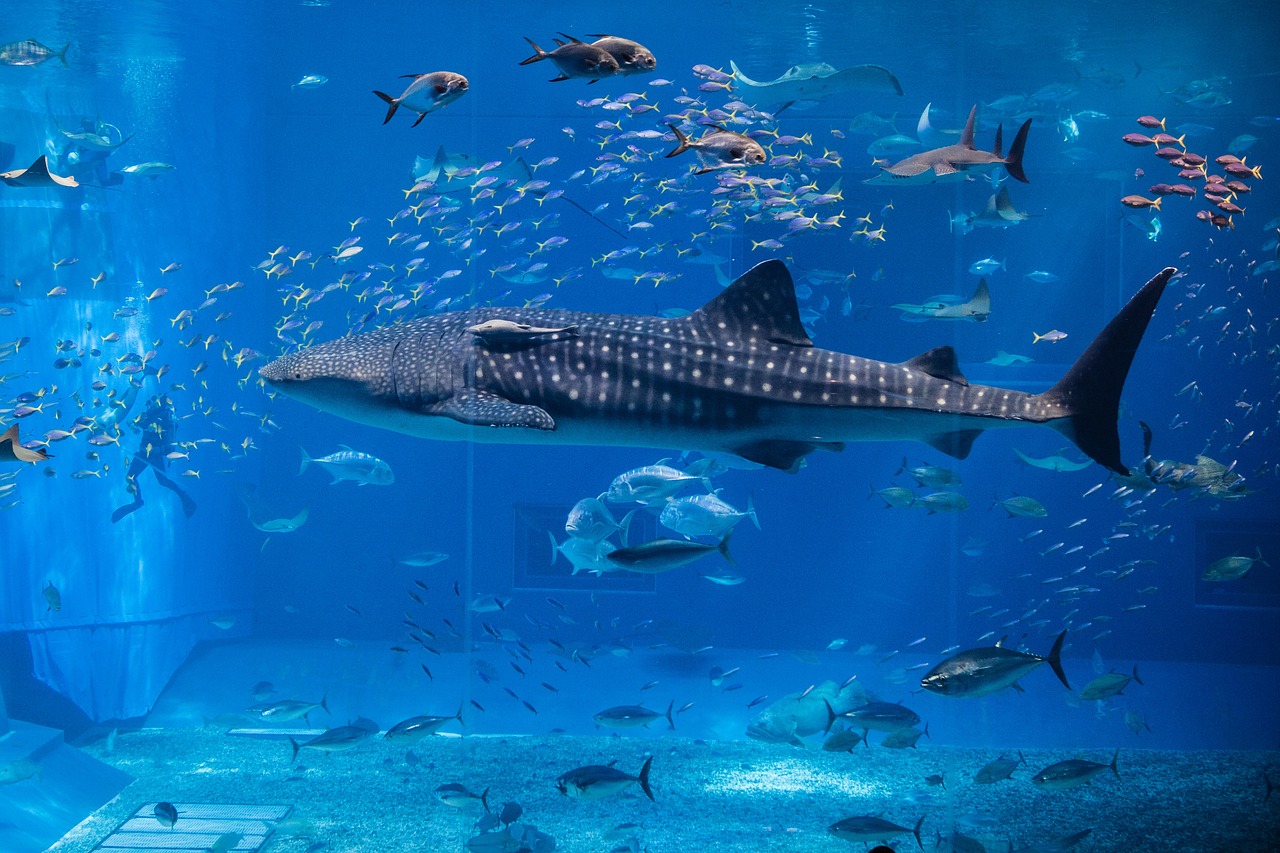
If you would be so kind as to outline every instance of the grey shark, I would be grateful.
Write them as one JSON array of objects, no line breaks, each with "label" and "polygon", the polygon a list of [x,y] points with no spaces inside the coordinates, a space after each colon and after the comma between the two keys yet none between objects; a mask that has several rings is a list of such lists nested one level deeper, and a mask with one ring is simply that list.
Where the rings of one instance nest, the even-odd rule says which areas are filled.
[{"label": "grey shark", "polygon": [[[275,390],[340,417],[420,437],[478,442],[663,447],[729,452],[764,465],[793,472],[814,449],[841,450],[847,441],[916,440],[962,459],[983,430],[1027,424],[1045,424],[1072,440],[1086,455],[1115,472],[1125,472],[1116,425],[1120,395],[1132,360],[1173,268],[1166,268],[1140,289],[1054,387],[1037,394],[969,383],[961,373],[952,347],[937,347],[898,365],[816,348],[802,326],[791,276],[783,262],[772,260],[754,267],[704,306],[681,319],[529,308],[486,307],[425,317],[302,349],[280,357],[259,370]],[[469,330],[492,319],[563,331],[511,339],[486,339]]]},{"label": "grey shark", "polygon": [[915,185],[967,180],[973,175],[988,172],[1003,165],[1011,177],[1029,184],[1022,167],[1025,145],[1032,119],[1027,119],[1018,130],[1007,157],[1002,152],[1002,128],[998,127],[992,152],[978,150],[974,143],[976,104],[971,110],[958,143],[920,152],[894,164],[883,167],[881,172],[863,183],[887,185]]}]

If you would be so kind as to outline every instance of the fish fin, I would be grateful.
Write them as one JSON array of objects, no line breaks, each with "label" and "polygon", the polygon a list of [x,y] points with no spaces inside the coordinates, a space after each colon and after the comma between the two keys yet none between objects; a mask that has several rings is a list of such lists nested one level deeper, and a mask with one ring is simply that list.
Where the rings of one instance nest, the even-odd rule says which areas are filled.
[{"label": "fish fin", "polygon": [[1116,428],[1121,394],[1131,363],[1164,289],[1177,270],[1170,267],[1164,269],[1142,287],[1099,334],[1058,383],[1035,398],[1049,425],[1068,438],[1086,455],[1113,472],[1127,474],[1128,470],[1121,460],[1119,435]]},{"label": "fish fin", "polygon": [[765,439],[730,449],[733,453],[750,461],[791,473],[799,471],[801,459],[820,447],[835,452],[843,449],[843,444],[836,442],[820,443]]},{"label": "fish fin", "polygon": [[420,124],[427,114],[426,112],[421,112],[423,113],[419,113],[418,117],[411,126],[416,127]]},{"label": "fish fin", "polygon": [[925,443],[937,450],[956,459],[964,459],[968,457],[973,444],[983,431],[979,429],[959,430],[936,434],[926,439]]},{"label": "fish fin", "polygon": [[729,543],[733,531],[731,527],[717,546],[718,552],[731,564],[736,565],[736,562],[732,556],[729,549]]},{"label": "fish fin", "polygon": [[492,392],[463,390],[449,399],[425,408],[424,413],[448,417],[460,423],[473,426],[530,428],[550,431],[556,428],[555,422],[551,415],[537,406],[516,404]]},{"label": "fish fin", "polygon": [[998,124],[992,151],[993,156],[1002,160],[1004,159],[1004,155],[1002,151],[1002,124]]},{"label": "fish fin", "polygon": [[548,58],[548,54],[528,37],[523,37],[535,51],[534,55],[518,63],[520,66],[528,65],[542,60]]},{"label": "fish fin", "polygon": [[950,346],[939,346],[900,364],[906,368],[922,372],[934,378],[948,381],[965,386],[969,384],[967,380],[960,371],[954,349]]},{"label": "fish fin", "polygon": [[674,703],[674,700],[671,700],[664,716],[668,720],[669,726],[669,730],[675,730],[674,720],[672,715]]},{"label": "fish fin", "polygon": [[383,92],[373,89],[373,93],[390,105],[383,123],[384,125],[388,123],[394,115],[400,104],[397,99]]},{"label": "fish fin", "polygon": [[715,337],[726,337],[737,340],[758,338],[799,347],[812,347],[813,343],[806,332],[800,319],[793,281],[784,262],[770,259],[755,266],[729,285],[724,291],[691,314],[685,321],[702,324]]},{"label": "fish fin", "polygon": [[920,849],[923,850],[923,845],[921,839],[920,832],[925,816],[923,814],[917,821],[912,831]]},{"label": "fish fin", "polygon": [[1118,772],[1117,763],[1118,758],[1119,748],[1117,748],[1114,753],[1111,761],[1109,765],[1115,775],[1119,780],[1120,776]]},{"label": "fish fin", "polygon": [[959,171],[953,164],[948,161],[941,161],[936,163],[932,167],[935,175],[939,177],[948,176],[955,174]]},{"label": "fish fin", "polygon": [[1137,664],[1135,662],[1133,669],[1132,676],[1134,681],[1135,681],[1140,685],[1146,686],[1139,675],[1138,668]]},{"label": "fish fin", "polygon": [[313,460],[305,450],[304,448],[300,447],[299,449],[302,455],[302,458],[299,471],[299,475],[303,474],[308,466]]},{"label": "fish fin", "polygon": [[[565,81],[569,79],[569,77],[565,75],[561,75],[549,79],[549,82],[561,82]],[[597,82],[593,80],[589,82]]]},{"label": "fish fin", "polygon": [[640,771],[638,779],[643,791],[651,801],[656,801],[650,788],[649,777],[650,769],[653,758],[651,755],[644,763]]},{"label": "fish fin", "polygon": [[827,712],[827,721],[824,730],[824,735],[830,734],[831,728],[838,716],[834,711],[829,701],[828,702],[824,697],[823,702]]},{"label": "fish fin", "polygon": [[1032,119],[1027,119],[1019,129],[1011,146],[1009,155],[1004,162],[1005,167],[1011,177],[1024,183],[1030,183],[1022,169],[1022,163],[1026,140]]},{"label": "fish fin", "polygon": [[976,103],[972,108],[960,137],[959,145],[963,147],[971,150],[975,148],[974,141],[974,132],[976,113]]},{"label": "fish fin", "polygon": [[677,138],[677,147],[665,155],[665,158],[671,158],[687,150],[691,147],[688,137],[683,133],[674,125],[669,124],[668,126]]},{"label": "fish fin", "polygon": [[300,747],[297,741],[291,736],[287,739],[289,739],[292,749],[291,764],[296,762]]},{"label": "fish fin", "polygon": [[1068,631],[1064,630],[1059,635],[1055,641],[1047,659],[1054,672],[1068,690],[1072,689],[1062,668],[1060,656],[1062,647]]},{"label": "fish fin", "polygon": [[65,67],[69,67],[69,63],[67,62],[66,55],[69,49],[71,43],[67,42],[60,51],[55,54]]}]

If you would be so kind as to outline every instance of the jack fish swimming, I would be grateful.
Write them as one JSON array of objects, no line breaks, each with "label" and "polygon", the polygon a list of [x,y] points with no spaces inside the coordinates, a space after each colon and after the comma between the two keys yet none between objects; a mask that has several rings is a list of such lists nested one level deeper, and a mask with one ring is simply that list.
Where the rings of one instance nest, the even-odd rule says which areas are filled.
[{"label": "jack fish swimming", "polygon": [[322,457],[312,458],[303,450],[299,474],[303,473],[313,463],[322,468],[333,477],[331,485],[345,480],[355,482],[360,485],[372,484],[379,485],[390,485],[394,483],[394,474],[386,462],[369,454],[353,450],[345,445],[341,445],[342,450]]},{"label": "jack fish swimming", "polygon": [[418,113],[418,118],[413,122],[413,127],[417,126],[428,113],[441,109],[459,98],[469,90],[468,78],[454,72],[440,71],[422,74],[401,75],[414,80],[398,98],[376,90],[372,92],[389,105],[384,124],[388,123],[400,106]]},{"label": "jack fish swimming", "polygon": [[[1075,443],[1088,457],[1118,473],[1125,473],[1116,426],[1119,401],[1128,370],[1160,296],[1176,270],[1168,267],[1144,285],[1054,386],[1038,394],[970,383],[960,372],[953,348],[944,345],[897,364],[815,348],[802,326],[791,276],[780,260],[758,265],[697,311],[679,319],[530,308],[485,307],[430,316],[308,347],[282,356],[259,370],[276,391],[347,419],[426,438],[499,443],[666,447],[728,452],[769,467],[792,471],[815,449],[838,451],[849,441],[915,440],[962,459],[983,430],[1027,424],[1048,425]],[[495,350],[467,329],[496,318],[547,328],[578,327],[576,336],[550,338],[517,351]]]}]

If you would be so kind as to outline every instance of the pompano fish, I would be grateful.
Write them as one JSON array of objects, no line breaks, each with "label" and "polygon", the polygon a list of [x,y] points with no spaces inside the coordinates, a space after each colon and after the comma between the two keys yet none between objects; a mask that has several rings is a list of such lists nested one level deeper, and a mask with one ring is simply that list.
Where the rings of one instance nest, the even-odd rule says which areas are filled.
[{"label": "pompano fish", "polygon": [[675,126],[667,125],[675,135],[678,144],[676,148],[666,154],[667,159],[692,149],[703,166],[694,173],[703,174],[720,169],[743,168],[761,165],[766,162],[766,154],[762,146],[755,140],[717,125],[709,125],[715,129],[696,140],[692,140]]},{"label": "pompano fish", "polygon": [[1061,665],[1060,654],[1067,633],[1065,629],[1056,639],[1047,657],[1004,648],[998,645],[962,651],[948,658],[934,667],[921,680],[921,687],[936,694],[961,698],[975,698],[992,694],[1012,685],[1042,663],[1047,662],[1067,689],[1072,690]]},{"label": "pompano fish", "polygon": [[574,78],[589,78],[590,83],[618,73],[620,69],[617,60],[605,49],[572,38],[567,44],[556,39],[557,48],[550,52],[545,51],[529,38],[524,38],[535,51],[534,55],[520,62],[519,65],[523,66],[550,59],[560,72],[557,77],[551,78],[551,82],[558,82]]},{"label": "pompano fish", "polygon": [[390,105],[383,124],[388,123],[394,115],[398,108],[403,107],[419,114],[412,126],[416,127],[428,113],[438,110],[457,100],[468,91],[469,85],[467,78],[454,72],[439,71],[421,74],[402,75],[402,78],[413,78],[413,82],[397,97],[393,97],[383,92],[374,90],[374,94]]},{"label": "pompano fish", "polygon": [[649,780],[652,755],[643,764],[638,775],[633,776],[611,766],[591,765],[579,767],[562,774],[556,781],[556,786],[562,794],[571,798],[586,800],[600,799],[620,792],[633,783],[639,783],[646,796],[652,801],[656,801],[651,790]]},{"label": "pompano fish", "polygon": [[390,485],[394,483],[394,475],[390,467],[385,461],[364,452],[355,451],[346,445],[341,445],[342,450],[322,457],[312,458],[303,448],[299,474],[303,473],[312,462],[322,468],[333,477],[331,485],[343,481],[351,481],[361,485],[371,484],[380,485]]},{"label": "pompano fish", "polygon": [[590,45],[603,50],[611,55],[617,64],[619,75],[632,75],[652,72],[656,67],[656,58],[646,47],[632,40],[605,34],[589,34],[589,37],[597,39]]}]

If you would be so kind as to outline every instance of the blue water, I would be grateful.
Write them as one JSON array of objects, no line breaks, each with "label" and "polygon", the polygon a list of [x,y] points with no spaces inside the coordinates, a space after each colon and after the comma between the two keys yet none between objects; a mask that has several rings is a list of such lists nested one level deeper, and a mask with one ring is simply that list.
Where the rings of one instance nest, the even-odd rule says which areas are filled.
[{"label": "blue water", "polygon": [[[1061,8],[747,3],[526,8],[482,2],[465,8],[335,2],[329,5],[33,3],[0,14],[0,42],[34,38],[68,57],[0,71],[1,170],[21,169],[42,153],[81,189],[0,188],[0,324],[1,347],[0,417],[28,440],[113,411],[131,351],[168,371],[145,380],[130,419],[162,390],[172,398],[183,456],[168,460],[168,474],[199,506],[192,517],[145,471],[142,509],[113,524],[140,434],[126,425],[117,443],[89,445],[90,429],[47,446],[54,459],[20,469],[0,501],[6,557],[0,578],[0,679],[10,716],[78,733],[145,718],[190,657],[243,648],[245,666],[209,688],[209,712],[247,707],[252,683],[270,679],[282,695],[344,694],[342,714],[371,716],[385,728],[421,703],[355,691],[325,674],[387,667],[442,714],[474,699],[471,732],[591,732],[594,711],[648,698],[639,685],[667,679],[694,735],[743,738],[750,701],[856,675],[872,692],[948,721],[953,745],[1274,749],[1280,553],[1276,484],[1276,269],[1276,202],[1269,169],[1280,129],[1274,16],[1265,3],[1233,4],[1226,47],[1192,4],[1065,3]],[[733,568],[716,556],[660,576],[570,574],[546,542],[576,500],[601,494],[619,473],[697,448],[552,447],[430,442],[351,422],[263,391],[255,369],[291,348],[433,311],[491,304],[642,314],[695,309],[754,264],[773,257],[789,265],[815,345],[894,363],[949,344],[970,382],[1036,392],[1054,384],[1125,300],[1164,266],[1178,267],[1128,375],[1118,425],[1126,464],[1142,462],[1140,420],[1151,425],[1155,460],[1212,457],[1246,479],[1228,499],[1193,488],[1124,493],[1100,465],[1062,474],[1026,466],[1016,456],[1084,458],[1058,433],[1038,427],[988,431],[961,462],[918,443],[852,443],[838,455],[817,451],[798,474],[736,470],[715,479],[724,500],[759,512],[733,535]],[[728,72],[730,60],[762,82],[801,62],[883,65],[904,93],[848,92],[744,125],[812,140],[770,152],[828,158],[829,164],[764,166],[756,174],[843,195],[813,212],[839,225],[796,232],[720,192],[716,174],[689,177],[693,155],[665,159],[670,139],[617,138],[622,131],[661,131],[684,93],[709,110],[738,98],[768,110],[779,105],[739,83],[731,92],[699,90],[698,63]],[[936,128],[958,129],[976,102],[978,148],[1032,117],[1024,164],[1030,183],[1003,181],[1027,221],[1008,229],[948,227],[953,214],[979,210],[995,190],[988,180],[919,187],[871,186],[873,136],[850,127],[864,113],[911,137],[926,103]],[[961,703],[918,692],[919,676],[951,650],[996,642],[1044,655],[1062,629],[1072,687],[1139,662],[1146,681],[1100,707],[1068,696],[1045,666],[1025,679],[1026,694]],[[1264,166],[1226,230],[1196,219],[1205,198],[1164,197],[1155,241],[1144,232],[1153,214],[1119,204],[1177,170],[1123,141],[1150,114],[1211,162],[1247,133],[1247,164]],[[415,222],[412,166],[442,148],[482,163],[525,161],[555,198],[449,192],[458,209]],[[550,84],[551,63],[516,64],[559,33],[611,32],[641,40],[659,60],[652,75]],[[402,75],[441,69],[466,74],[470,92],[417,126],[404,108],[387,125],[374,89],[398,93]],[[870,491],[912,484],[902,463],[952,468],[969,508],[956,514],[888,507]],[[903,322],[894,305],[973,293],[972,262],[993,257],[987,322]],[[392,486],[340,484],[298,462],[345,446],[385,459],[396,475]],[[1200,579],[1213,560],[1260,551],[1267,563],[1228,583]],[[357,294],[423,260],[389,292],[420,297],[401,309]],[[992,502],[1023,494],[1044,504],[1045,518],[1010,517]],[[87,128],[124,144],[104,157],[65,136]],[[293,517],[306,507],[306,522],[295,533],[266,535],[248,522]],[[579,105],[638,92],[649,113]],[[431,631],[448,664],[410,637],[404,618]],[[449,559],[421,570],[394,561],[427,548]],[[113,172],[153,160],[176,167],[151,178]],[[369,279],[337,288],[290,316],[325,286],[368,271]],[[364,251],[338,265],[328,258],[350,236]],[[705,679],[711,666],[742,669],[713,690]],[[1003,368],[986,362],[1001,350],[1035,359]],[[505,609],[476,614],[466,604],[498,595]],[[722,587],[703,576],[731,570],[746,582]],[[690,247],[724,258],[720,266],[691,262]],[[501,278],[543,262],[527,284]],[[1135,742],[1126,711],[1150,721]],[[41,593],[51,583],[62,597],[56,612]],[[307,74],[329,78],[316,88],[294,86]],[[1012,94],[1009,114],[987,106]],[[1064,341],[1032,343],[1055,328]],[[660,536],[655,519],[633,530]]]}]

